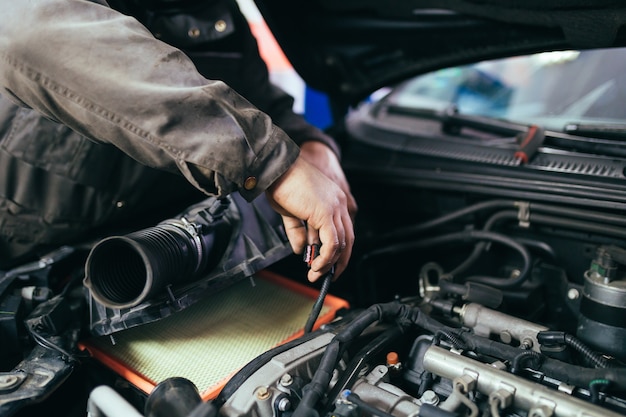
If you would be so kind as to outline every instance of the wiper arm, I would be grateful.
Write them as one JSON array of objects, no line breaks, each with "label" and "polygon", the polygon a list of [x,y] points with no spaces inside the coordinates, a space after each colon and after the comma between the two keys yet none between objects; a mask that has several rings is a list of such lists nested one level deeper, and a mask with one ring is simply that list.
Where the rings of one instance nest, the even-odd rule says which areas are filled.
[{"label": "wiper arm", "polygon": [[[564,132],[547,131],[543,145],[564,149],[590,153],[607,156],[626,157],[626,124],[579,124],[571,123],[566,126],[570,128]],[[386,103],[385,110],[390,114],[404,115],[439,121],[442,125],[442,132],[449,134],[458,134],[461,128],[465,127],[488,133],[514,137],[528,131],[530,125],[485,117],[459,114],[454,105],[443,111],[424,108],[414,108]],[[615,139],[625,139],[623,142]]]},{"label": "wiper arm", "polygon": [[479,131],[507,136],[514,136],[527,131],[529,127],[527,124],[516,123],[494,118],[471,115],[460,114],[455,106],[451,106],[442,111],[424,108],[414,108],[392,104],[388,104],[385,108],[386,112],[390,114],[405,115],[439,121],[443,132],[454,135],[458,134],[463,127],[474,129]]},{"label": "wiper arm", "polygon": [[564,132],[572,135],[589,137],[603,139],[622,140],[626,139],[626,124],[604,123],[590,124],[568,123],[564,128]]}]

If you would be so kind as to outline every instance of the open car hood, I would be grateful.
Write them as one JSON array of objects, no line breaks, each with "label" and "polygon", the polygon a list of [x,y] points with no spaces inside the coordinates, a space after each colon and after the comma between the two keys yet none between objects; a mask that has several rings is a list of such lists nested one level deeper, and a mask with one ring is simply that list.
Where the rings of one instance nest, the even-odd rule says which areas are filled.
[{"label": "open car hood", "polygon": [[256,0],[257,5],[277,40],[295,69],[310,86],[348,104],[362,99],[377,89],[427,71],[489,59],[552,50],[602,48],[625,45],[626,35],[622,28],[626,22],[626,6],[624,2],[605,0],[531,0],[523,2],[508,0],[459,1],[455,0],[312,0],[304,3],[287,0]]}]

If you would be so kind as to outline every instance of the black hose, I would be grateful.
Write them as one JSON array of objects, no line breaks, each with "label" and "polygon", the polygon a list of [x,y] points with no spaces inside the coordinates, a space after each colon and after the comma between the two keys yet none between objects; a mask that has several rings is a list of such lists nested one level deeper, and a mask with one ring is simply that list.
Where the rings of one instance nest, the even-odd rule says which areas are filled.
[{"label": "black hose", "polygon": [[531,350],[522,350],[518,355],[513,358],[511,365],[511,373],[515,374],[519,373],[524,363],[530,360],[533,362],[533,369],[536,369],[541,363],[543,359],[543,355],[538,352]]},{"label": "black hose", "polygon": [[[555,227],[559,227],[593,233],[599,233],[604,235],[622,238],[626,238],[626,229],[613,227],[608,225],[541,214],[537,214],[533,212],[529,216],[528,222]],[[559,207],[554,207],[547,205],[531,205],[537,211],[543,211],[568,215],[577,215],[596,220],[607,221],[611,220],[618,224],[626,224],[626,220],[617,216],[604,215],[597,213],[580,210],[565,210],[561,213]],[[478,258],[487,246],[486,242],[478,242],[471,254],[459,265],[453,270],[446,274],[447,276],[454,277],[466,271]],[[486,231],[491,230],[496,223],[505,220],[514,220],[518,219],[518,212],[508,210],[499,212],[490,217],[485,224],[482,230]],[[546,243],[517,239],[518,242],[523,243],[528,246],[534,245],[547,253],[554,258],[554,252]]]},{"label": "black hose", "polygon": [[[323,397],[332,377],[333,372],[346,345],[357,337],[368,327],[375,322],[395,320],[402,327],[413,325],[417,326],[434,334],[441,331],[458,331],[439,322],[422,312],[419,308],[395,302],[383,304],[376,304],[365,310],[343,328],[331,341],[327,346],[316,371],[310,383],[305,388],[301,401],[294,411],[293,417],[319,417],[315,407]],[[597,369],[580,367],[550,358],[546,358],[537,369],[563,382],[579,386],[588,386],[590,382],[599,379],[604,379],[621,388],[626,388],[626,374],[623,369],[611,368]],[[469,350],[482,354],[512,361],[520,355],[520,349],[498,342],[468,333],[464,332],[457,335],[466,343]]]},{"label": "black hose", "polygon": [[394,417],[393,415],[383,411],[371,405],[364,401],[357,395],[349,391],[345,393],[345,398],[356,405],[367,413],[374,416],[383,417]]},{"label": "black hose", "polygon": [[[464,272],[475,263],[487,246],[487,242],[478,242],[475,246],[471,254],[460,264],[456,268],[445,275],[453,279],[455,277]],[[497,212],[488,219],[481,230],[486,231],[491,231],[497,223],[506,220],[518,220],[518,212],[508,210],[506,211]],[[515,241],[525,246],[533,247],[540,250],[549,256],[553,260],[557,257],[553,249],[547,244],[543,242],[529,239],[515,237]]]},{"label": "black hose", "polygon": [[[464,272],[468,269],[475,263],[487,246],[486,242],[481,241],[476,244],[471,254],[460,264],[453,270],[446,274],[452,278]],[[494,224],[504,219],[518,219],[518,211],[507,211],[509,210],[496,213],[489,218],[481,230],[486,231],[490,231]]]},{"label": "black hose", "polygon": [[593,350],[588,346],[574,336],[565,332],[553,331],[542,331],[537,334],[538,341],[542,344],[565,344],[575,350],[597,368],[608,368],[609,364],[606,358]]},{"label": "black hose", "polygon": [[397,239],[406,237],[416,233],[425,231],[463,217],[470,214],[484,210],[502,208],[515,208],[518,202],[511,200],[491,200],[489,201],[481,202],[444,215],[426,222],[396,230],[377,236],[377,240],[382,240]]},{"label": "black hose", "polygon": [[531,257],[526,248],[514,240],[503,235],[487,231],[473,230],[469,230],[423,239],[418,241],[408,242],[392,245],[367,253],[361,260],[360,268],[362,268],[362,263],[376,256],[388,254],[394,254],[398,252],[456,242],[460,241],[477,240],[487,240],[503,244],[517,251],[522,257],[523,261],[523,265],[518,276],[510,278],[501,278],[482,276],[475,276],[465,279],[468,281],[472,281],[481,283],[502,289],[516,288],[525,282],[529,275],[531,267]]},{"label": "black hose", "polygon": [[597,379],[599,380],[594,380],[590,382],[589,387],[590,397],[590,401],[594,404],[601,404],[602,400],[600,393],[605,391],[610,385],[610,381],[603,379]]},{"label": "black hose", "polygon": [[441,329],[436,332],[431,343],[438,346],[442,338],[444,338],[450,342],[454,348],[459,349],[466,349],[467,346],[463,339],[454,332],[447,329]]},{"label": "black hose", "polygon": [[532,212],[536,211],[546,213],[556,214],[559,216],[566,216],[586,220],[594,220],[603,223],[626,226],[626,217],[619,215],[615,215],[579,209],[575,209],[559,206],[554,206],[538,203],[530,203],[530,209]]},{"label": "black hose", "polygon": [[321,288],[315,303],[314,304],[308,318],[304,328],[304,334],[311,332],[318,317],[323,307],[325,298],[328,293],[330,284],[332,280],[334,273],[333,274],[334,268],[332,268],[330,273],[325,274],[323,279]]},{"label": "black hose", "polygon": [[528,220],[532,223],[534,222],[555,227],[560,227],[592,233],[599,233],[608,236],[618,237],[623,239],[626,238],[626,229],[609,225],[605,225],[583,221],[539,214],[531,214]]},{"label": "black hose", "polygon": [[315,408],[319,400],[324,397],[325,392],[332,378],[333,372],[346,345],[357,337],[368,327],[375,322],[395,320],[398,324],[404,327],[411,325],[416,325],[434,333],[445,326],[421,312],[419,308],[395,302],[383,304],[376,304],[365,310],[351,322],[346,325],[332,340],[327,346],[316,371],[311,381],[304,391],[302,398],[294,412],[292,417],[313,417],[318,415]]},{"label": "black hose", "polygon": [[144,417],[188,417],[191,413],[202,401],[202,399],[195,384],[187,378],[179,377],[170,377],[157,384],[155,388],[151,391],[144,405]]},{"label": "black hose", "polygon": [[[551,377],[568,384],[578,386],[588,386],[592,380],[604,379],[609,381],[621,390],[626,389],[626,373],[623,368],[591,368],[575,365],[551,358],[546,357],[536,370],[551,376]],[[520,354],[520,349],[503,343],[481,337],[466,332],[461,334],[468,346],[468,349],[484,355],[496,357],[504,360],[513,361],[516,356]]]},{"label": "black hose", "polygon": [[[423,231],[446,223],[472,213],[488,209],[503,208],[518,208],[521,202],[510,200],[492,200],[475,204],[426,222],[400,230],[388,233],[388,235],[395,234],[393,237],[397,237],[408,234]],[[579,209],[575,209],[562,206],[555,206],[547,204],[537,203],[529,203],[529,211],[531,216],[536,212],[554,214],[558,214],[557,220],[567,216],[576,219],[589,220],[612,225],[626,226],[626,219],[624,216]]]},{"label": "black hose", "polygon": [[[560,227],[594,233],[600,233],[609,236],[613,236],[621,238],[626,238],[626,229],[613,227],[606,225],[552,216],[531,213],[529,217],[529,222],[541,224],[556,227]],[[471,254],[459,265],[453,270],[446,274],[447,276],[454,277],[466,271],[478,258],[487,246],[487,242],[478,242]],[[482,230],[486,231],[491,230],[496,223],[508,219],[517,219],[519,214],[515,211],[503,211],[495,214],[486,222]],[[540,242],[536,242],[519,239],[515,240],[530,246],[535,245],[549,254],[554,258],[554,252],[550,247]],[[542,210],[551,206],[541,205]]]},{"label": "black hose", "polygon": [[388,328],[369,342],[354,355],[352,360],[347,366],[331,390],[328,396],[329,399],[334,399],[338,397],[340,393],[348,387],[353,385],[363,369],[367,367],[374,357],[378,355],[392,343],[403,336],[403,330],[398,326],[393,326]]},{"label": "black hose", "polygon": [[534,249],[541,252],[549,257],[551,261],[556,261],[557,256],[554,250],[551,246],[544,242],[526,238],[516,237],[515,240],[519,243],[530,249]]},{"label": "black hose", "polygon": [[187,417],[215,417],[219,415],[219,411],[217,405],[212,402],[202,402],[197,405]]},{"label": "black hose", "polygon": [[575,337],[569,334],[565,334],[565,338],[567,345],[571,347],[575,350],[581,354],[592,363],[595,367],[600,368],[608,368],[609,366],[607,359],[600,354],[591,349],[591,348]]},{"label": "black hose", "polygon": [[[560,217],[545,216],[546,220],[554,221],[553,225],[563,225],[567,227],[582,228],[579,230],[595,231],[613,236],[616,235],[611,229],[587,221],[579,222],[575,220],[567,221],[563,219],[563,215],[576,219],[589,220],[611,225],[626,226],[626,218],[622,216],[592,211],[538,203],[528,203],[531,218],[535,217],[534,221],[539,221],[535,212],[556,214]],[[507,208],[519,208],[520,202],[512,200],[492,200],[474,204],[425,222],[395,230],[377,236],[377,241],[383,241],[393,239],[401,239],[420,232],[437,227],[476,212],[492,209]],[[620,230],[616,233],[620,237],[624,237],[626,230]],[[517,217],[517,210],[514,215]]]}]

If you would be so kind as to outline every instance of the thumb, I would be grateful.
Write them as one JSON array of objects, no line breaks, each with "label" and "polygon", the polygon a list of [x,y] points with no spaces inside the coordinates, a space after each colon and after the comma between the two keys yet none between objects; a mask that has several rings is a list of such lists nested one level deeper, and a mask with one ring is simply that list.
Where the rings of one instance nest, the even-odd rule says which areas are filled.
[{"label": "thumb", "polygon": [[294,253],[299,254],[303,253],[304,248],[307,243],[307,234],[306,227],[304,222],[296,218],[289,216],[285,215],[281,215],[285,229],[286,234],[291,246]]}]

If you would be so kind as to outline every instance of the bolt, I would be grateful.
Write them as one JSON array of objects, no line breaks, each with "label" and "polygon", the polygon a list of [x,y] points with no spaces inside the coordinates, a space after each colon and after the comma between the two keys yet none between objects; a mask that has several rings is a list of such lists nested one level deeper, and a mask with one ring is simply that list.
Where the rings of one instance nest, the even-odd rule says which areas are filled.
[{"label": "bolt", "polygon": [[293,380],[292,376],[289,374],[285,374],[281,377],[279,382],[281,386],[286,387],[287,387],[292,384]]},{"label": "bolt", "polygon": [[285,397],[284,397],[280,399],[277,405],[278,410],[283,412],[287,411],[291,409],[291,403],[289,399]]},{"label": "bolt", "polygon": [[263,386],[259,387],[258,387],[256,391],[256,395],[257,399],[261,400],[265,400],[269,398],[270,396],[270,392],[267,387]]},{"label": "bolt", "polygon": [[223,20],[219,20],[217,21],[216,21],[214,26],[216,31],[221,33],[225,31],[227,27],[227,23]]},{"label": "bolt", "polygon": [[431,390],[426,390],[421,397],[420,400],[423,404],[437,405],[439,402],[439,398],[435,392]]},{"label": "bolt", "polygon": [[12,388],[16,386],[16,385],[19,381],[18,377],[14,375],[8,375],[0,377],[0,391],[3,390],[7,390]]},{"label": "bolt", "polygon": [[580,293],[578,289],[574,288],[572,288],[568,290],[567,295],[568,299],[572,300],[576,300],[580,297]]},{"label": "bolt", "polygon": [[520,343],[522,349],[526,349],[527,350],[532,348],[534,344],[533,340],[529,338],[525,338],[521,341],[521,345]]}]

